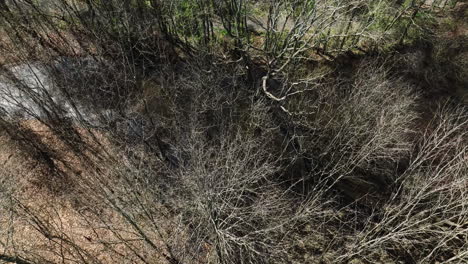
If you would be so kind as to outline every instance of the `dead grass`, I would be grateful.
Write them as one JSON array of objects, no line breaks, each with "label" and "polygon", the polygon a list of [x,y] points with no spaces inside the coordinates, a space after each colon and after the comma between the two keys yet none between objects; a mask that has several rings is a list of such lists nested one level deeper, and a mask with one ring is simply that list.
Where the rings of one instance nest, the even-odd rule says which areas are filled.
[{"label": "dead grass", "polygon": [[[89,195],[87,186],[80,186],[88,179],[96,177],[96,167],[90,164],[91,160],[76,155],[45,126],[37,121],[23,121],[21,126],[30,130],[37,135],[40,140],[60,155],[60,159],[56,160],[57,170],[61,170],[66,177],[59,177],[45,165],[39,163],[24,151],[18,143],[13,141],[4,132],[0,137],[0,163],[2,167],[0,174],[2,181],[10,183],[10,198],[15,200],[15,205],[9,208],[2,208],[3,213],[0,214],[0,230],[8,235],[0,237],[0,250],[8,254],[20,256],[43,263],[72,263],[78,259],[89,261],[93,263],[144,263],[133,251],[137,248],[139,252],[145,252],[145,243],[122,216],[112,210],[102,201],[92,199],[93,195]],[[101,160],[99,173],[102,178],[113,177],[111,167]],[[153,259],[155,263],[166,263],[161,255],[145,256],[145,259]],[[83,136],[88,143],[92,141],[86,129],[78,128],[79,133]],[[65,190],[51,190],[51,185],[56,187],[67,186]],[[105,142],[104,137],[100,134],[101,143]],[[93,156],[88,152],[88,157]]]}]

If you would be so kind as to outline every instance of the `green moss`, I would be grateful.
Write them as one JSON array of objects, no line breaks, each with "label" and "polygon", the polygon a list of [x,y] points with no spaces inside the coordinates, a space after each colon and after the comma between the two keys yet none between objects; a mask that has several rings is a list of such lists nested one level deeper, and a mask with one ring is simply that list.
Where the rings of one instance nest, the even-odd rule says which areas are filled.
[{"label": "green moss", "polygon": [[442,18],[439,22],[439,26],[441,30],[446,31],[454,31],[457,29],[457,25],[456,21],[449,17],[444,17],[446,18]]}]

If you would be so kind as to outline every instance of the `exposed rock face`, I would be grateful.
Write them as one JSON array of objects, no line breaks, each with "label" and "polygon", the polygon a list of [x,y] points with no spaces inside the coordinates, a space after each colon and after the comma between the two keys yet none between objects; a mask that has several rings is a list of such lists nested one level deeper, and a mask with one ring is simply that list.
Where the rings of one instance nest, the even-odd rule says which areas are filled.
[{"label": "exposed rock face", "polygon": [[86,98],[77,98],[80,94],[80,87],[73,87],[70,82],[71,79],[79,80],[81,88],[85,86],[89,87],[93,84],[94,80],[86,80],[87,73],[91,72],[97,68],[98,64],[90,58],[61,58],[50,64],[45,64],[36,62],[32,63],[13,66],[5,69],[0,73],[0,114],[5,118],[12,119],[19,118],[23,119],[46,118],[68,118],[79,123],[86,123],[92,126],[100,126],[105,125],[115,118],[115,111],[101,107],[97,112],[86,104]]},{"label": "exposed rock face", "polygon": [[[151,139],[156,130],[143,115],[134,111],[127,111],[119,105],[113,106],[113,92],[105,91],[106,87],[110,89],[116,87],[114,83],[106,83],[112,80],[112,76],[104,76],[108,69],[105,62],[97,61],[91,57],[79,58],[73,58],[63,57],[50,64],[34,63],[16,65],[4,69],[0,73],[0,118],[7,120],[30,120],[34,119],[47,120],[61,120],[71,124],[76,124],[81,127],[102,128],[112,132],[127,144],[139,144]],[[121,94],[117,94],[123,100],[129,99]]]}]

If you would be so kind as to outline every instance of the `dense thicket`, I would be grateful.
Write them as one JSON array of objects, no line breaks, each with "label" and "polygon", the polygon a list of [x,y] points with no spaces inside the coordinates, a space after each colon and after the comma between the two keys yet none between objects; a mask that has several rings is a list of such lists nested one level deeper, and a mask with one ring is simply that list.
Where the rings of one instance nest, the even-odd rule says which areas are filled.
[{"label": "dense thicket", "polygon": [[1,51],[0,98],[1,186],[0,261],[23,263],[394,263],[464,263],[468,261],[468,131],[466,51],[466,4],[461,1],[404,1],[222,0],[44,1],[14,0],[0,2]]}]

